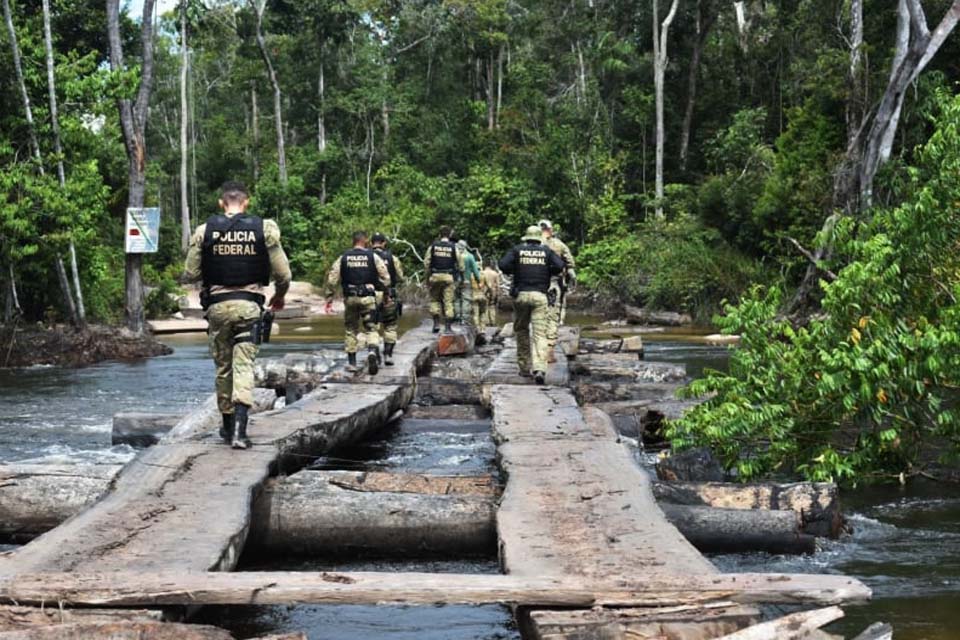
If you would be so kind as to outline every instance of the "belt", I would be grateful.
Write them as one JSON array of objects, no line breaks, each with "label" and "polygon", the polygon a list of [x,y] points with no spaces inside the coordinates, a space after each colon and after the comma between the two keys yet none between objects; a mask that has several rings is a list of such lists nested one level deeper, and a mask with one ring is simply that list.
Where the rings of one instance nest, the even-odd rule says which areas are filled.
[{"label": "belt", "polygon": [[241,300],[254,302],[262,307],[266,300],[264,295],[246,291],[234,291],[211,295],[210,300],[211,305],[223,302],[235,300]]}]

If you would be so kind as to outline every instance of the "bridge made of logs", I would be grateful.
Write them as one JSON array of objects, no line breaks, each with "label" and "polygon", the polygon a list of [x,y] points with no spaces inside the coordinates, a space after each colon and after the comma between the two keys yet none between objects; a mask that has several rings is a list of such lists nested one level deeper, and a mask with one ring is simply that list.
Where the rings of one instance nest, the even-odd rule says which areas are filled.
[{"label": "bridge made of logs", "polygon": [[[621,440],[610,416],[597,406],[582,407],[570,385],[570,369],[577,366],[579,333],[565,329],[547,386],[538,387],[516,374],[516,346],[508,336],[487,356],[488,364],[474,377],[423,376],[428,371],[462,367],[472,358],[442,358],[443,354],[473,352],[473,336],[467,332],[439,338],[423,326],[405,333],[395,349],[395,366],[376,376],[348,375],[325,357],[299,354],[261,365],[257,412],[251,419],[252,449],[240,453],[220,444],[215,433],[219,417],[212,399],[187,416],[124,467],[81,481],[63,479],[60,502],[79,512],[55,515],[36,531],[54,527],[0,560],[0,638],[128,637],[230,638],[225,631],[161,620],[160,611],[189,611],[204,605],[295,604],[505,604],[513,607],[524,638],[547,640],[609,638],[801,638],[844,614],[836,605],[863,602],[871,591],[856,579],[837,575],[723,574],[674,525],[655,500],[653,482]],[[299,471],[320,455],[372,436],[410,405],[416,394],[474,399],[489,408],[502,478],[403,477],[399,474]],[[330,522],[350,522],[353,540],[358,530],[396,542],[398,549],[422,547],[426,535],[434,546],[496,543],[503,575],[334,572],[237,572],[238,560],[246,545],[299,545],[316,551],[344,536]],[[781,603],[819,607],[763,623],[756,604]],[[368,496],[387,491],[404,504],[405,521],[377,509]],[[0,514],[12,512],[14,477],[1,475],[0,494]],[[270,409],[279,389],[288,397],[284,408]],[[411,529],[409,514],[419,514],[418,528]],[[339,502],[338,490],[348,493],[352,502]]]}]

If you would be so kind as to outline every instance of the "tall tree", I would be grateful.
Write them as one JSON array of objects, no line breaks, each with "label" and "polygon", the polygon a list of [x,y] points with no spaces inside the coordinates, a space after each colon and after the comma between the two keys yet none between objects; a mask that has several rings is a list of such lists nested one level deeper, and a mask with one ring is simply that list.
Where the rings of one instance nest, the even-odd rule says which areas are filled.
[{"label": "tall tree", "polygon": [[[144,207],[145,197],[147,153],[146,145],[149,99],[153,83],[154,61],[154,24],[153,20],[155,0],[144,0],[141,24],[141,40],[142,56],[140,72],[140,83],[134,100],[126,97],[117,99],[122,132],[128,160],[128,207],[135,208]],[[142,254],[128,253],[125,260],[125,318],[127,327],[136,333],[142,333],[144,328],[142,269]],[[125,70],[124,57],[120,32],[119,0],[106,0],[107,24],[111,69],[118,72]]]},{"label": "tall tree", "polygon": [[189,121],[188,88],[189,55],[188,42],[188,0],[181,0],[179,9],[181,42],[180,43],[180,192],[181,226],[181,252],[186,253],[189,247],[190,235],[190,215],[188,185],[188,143]]},{"label": "tall tree", "polygon": [[285,144],[285,137],[282,110],[282,94],[277,75],[267,47],[263,29],[263,21],[266,5],[266,0],[249,0],[256,16],[256,40],[262,58],[267,69],[269,79],[274,92],[274,115],[277,139],[278,171],[281,184],[286,185],[288,177],[287,172]]},{"label": "tall tree", "polygon": [[17,36],[12,17],[12,13],[9,0],[2,0],[3,13],[12,52],[15,73],[21,100],[24,108],[31,151],[39,166],[41,158],[40,149],[36,132],[30,99],[23,73],[22,64],[22,59]]},{"label": "tall tree", "polygon": [[[66,181],[56,92],[55,69],[52,42],[50,8],[50,0],[42,0],[43,27],[48,87],[49,106],[56,159],[58,181],[61,189],[66,188]],[[78,267],[76,250],[72,232],[69,241],[69,251],[72,279],[75,297],[75,305],[68,303],[68,307],[75,307],[75,321],[78,326],[83,327],[86,323],[86,314]],[[61,270],[60,264],[57,272]],[[58,255],[57,260],[61,261]]]},{"label": "tall tree", "polygon": [[[701,58],[704,47],[711,29],[717,17],[717,12],[711,0],[696,0],[695,13],[695,30],[693,48],[689,64],[687,88],[687,98],[681,132],[681,141],[679,155],[681,169],[686,169],[688,157],[690,137],[692,128]],[[857,3],[863,0],[852,0]]]},{"label": "tall tree", "polygon": [[663,174],[663,159],[665,140],[664,117],[664,81],[668,58],[667,48],[669,29],[676,15],[678,6],[680,0],[673,0],[668,13],[661,24],[658,16],[659,0],[652,0],[653,20],[654,78],[656,119],[655,182],[656,218],[663,218],[664,181]]}]

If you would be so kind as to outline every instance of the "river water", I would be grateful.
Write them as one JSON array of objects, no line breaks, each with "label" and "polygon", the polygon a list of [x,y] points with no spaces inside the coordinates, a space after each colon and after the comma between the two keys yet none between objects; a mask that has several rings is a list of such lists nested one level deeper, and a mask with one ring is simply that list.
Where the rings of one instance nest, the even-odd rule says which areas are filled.
[{"label": "river water", "polygon": [[[793,557],[747,554],[715,557],[714,561],[725,571],[775,571],[840,573],[858,576],[876,591],[870,605],[846,608],[847,618],[829,629],[852,636],[875,620],[893,622],[898,640],[960,639],[960,486],[913,482],[906,487],[876,487],[843,492],[844,505],[853,526],[853,534],[839,541],[826,541],[813,556]],[[107,363],[75,370],[52,367],[0,370],[0,464],[13,461],[46,462],[123,462],[135,454],[129,447],[110,447],[110,420],[116,411],[179,411],[196,404],[213,390],[213,370],[202,335],[165,337],[175,354],[137,363]],[[455,640],[519,638],[506,609],[499,607],[293,607],[207,608],[202,615],[209,622],[228,627],[242,638],[271,632],[305,630],[312,639],[326,638]],[[383,439],[319,460],[319,467],[400,469],[421,472],[474,473],[494,470],[494,450],[485,421],[454,426],[440,421],[406,420],[387,430]],[[498,567],[492,559],[440,560],[328,559],[290,559],[284,569],[435,571],[495,573]],[[708,367],[723,368],[726,358],[725,348],[704,346],[688,336],[665,333],[645,336],[647,359],[686,363],[692,376]],[[284,323],[279,336],[263,349],[263,357],[286,352],[339,346],[341,326],[334,318],[306,324]],[[264,569],[252,562],[244,569]]]}]

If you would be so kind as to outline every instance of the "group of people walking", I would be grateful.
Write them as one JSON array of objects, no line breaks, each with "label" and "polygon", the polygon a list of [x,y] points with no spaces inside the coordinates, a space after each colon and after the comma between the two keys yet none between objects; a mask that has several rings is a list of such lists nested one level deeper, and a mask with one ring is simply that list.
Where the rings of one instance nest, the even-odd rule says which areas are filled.
[{"label": "group of people walking", "polygon": [[[253,404],[254,364],[261,342],[269,340],[270,312],[283,309],[291,278],[289,263],[280,241],[280,229],[274,221],[245,214],[250,200],[246,187],[235,181],[224,184],[218,203],[223,212],[212,216],[193,233],[185,264],[185,282],[202,281],[201,303],[206,313],[211,354],[215,362],[218,405],[223,418],[220,436],[235,448],[244,449],[251,445],[247,435],[248,411]],[[551,221],[545,220],[527,228],[520,241],[496,263],[482,264],[481,257],[447,225],[440,228],[437,237],[425,251],[424,265],[434,332],[451,331],[455,321],[474,327],[482,344],[486,327],[495,324],[501,289],[501,273],[510,278],[519,374],[544,385],[549,363],[553,361],[559,329],[564,320],[566,291],[575,283],[574,259],[568,247],[555,236]],[[352,238],[352,246],[334,261],[326,279],[326,311],[330,314],[336,291],[342,292],[344,303],[345,348],[349,367],[358,370],[357,353],[366,348],[365,369],[375,375],[381,366],[392,366],[402,308],[399,290],[405,279],[401,260],[390,251],[385,234],[356,231]],[[272,279],[274,296],[267,302],[263,292]]]}]

